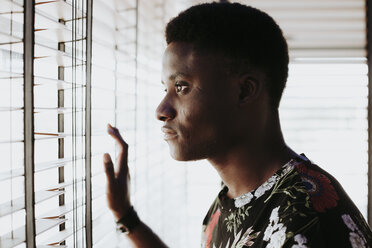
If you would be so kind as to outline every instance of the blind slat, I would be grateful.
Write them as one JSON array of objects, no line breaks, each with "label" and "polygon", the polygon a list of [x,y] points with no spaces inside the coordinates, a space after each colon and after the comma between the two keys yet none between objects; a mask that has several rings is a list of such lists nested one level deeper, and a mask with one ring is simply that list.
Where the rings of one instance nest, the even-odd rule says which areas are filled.
[{"label": "blind slat", "polygon": [[[11,214],[14,212],[21,210],[25,208],[24,200],[24,196],[13,199],[12,201],[11,201],[0,204],[0,217]],[[35,192],[35,202],[36,204],[42,202],[51,198],[66,193],[63,191],[49,191],[41,190],[43,191],[39,191]]]},{"label": "blind slat", "polygon": [[[10,248],[18,245],[25,241],[25,225],[14,230],[13,232],[0,236],[0,247],[5,248]],[[36,232],[37,235],[48,230],[53,227],[65,222],[67,220],[63,219],[37,219],[39,220],[35,220]]]}]

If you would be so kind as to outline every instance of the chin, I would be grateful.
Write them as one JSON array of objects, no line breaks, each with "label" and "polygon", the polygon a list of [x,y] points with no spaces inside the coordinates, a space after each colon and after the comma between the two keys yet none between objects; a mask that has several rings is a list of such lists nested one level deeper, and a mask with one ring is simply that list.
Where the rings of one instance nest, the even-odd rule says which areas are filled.
[{"label": "chin", "polygon": [[189,161],[191,161],[186,158],[172,154],[171,155],[171,156],[174,160],[182,162],[183,161],[184,162]]},{"label": "chin", "polygon": [[188,157],[178,151],[177,152],[175,151],[171,148],[170,149],[170,154],[173,159],[177,161],[188,161],[191,159],[188,159]]},{"label": "chin", "polygon": [[187,151],[180,149],[174,149],[174,147],[170,146],[170,154],[173,159],[177,161],[194,161],[204,159],[206,158],[195,153],[189,152],[191,151]]}]

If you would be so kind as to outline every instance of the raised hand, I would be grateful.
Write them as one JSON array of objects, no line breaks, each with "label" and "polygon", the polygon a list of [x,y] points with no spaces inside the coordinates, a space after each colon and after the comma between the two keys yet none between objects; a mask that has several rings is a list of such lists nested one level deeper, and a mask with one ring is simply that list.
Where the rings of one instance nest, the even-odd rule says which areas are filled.
[{"label": "raised hand", "polygon": [[128,166],[128,144],[124,141],[117,128],[113,127],[108,123],[108,133],[115,139],[118,144],[120,149],[117,164],[117,169],[115,170],[112,160],[109,154],[105,152],[103,159],[105,168],[105,172],[107,177],[107,199],[109,208],[111,209],[116,219],[117,220],[124,216],[127,211],[131,207],[130,196],[130,191],[129,187],[130,183],[130,178]]}]

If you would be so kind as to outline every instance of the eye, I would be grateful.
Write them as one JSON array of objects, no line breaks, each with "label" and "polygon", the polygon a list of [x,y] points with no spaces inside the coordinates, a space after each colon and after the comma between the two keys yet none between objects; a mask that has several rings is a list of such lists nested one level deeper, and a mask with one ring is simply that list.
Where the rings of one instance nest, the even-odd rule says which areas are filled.
[{"label": "eye", "polygon": [[186,91],[189,87],[188,86],[185,82],[180,82],[175,84],[175,88],[177,93],[186,93]]}]

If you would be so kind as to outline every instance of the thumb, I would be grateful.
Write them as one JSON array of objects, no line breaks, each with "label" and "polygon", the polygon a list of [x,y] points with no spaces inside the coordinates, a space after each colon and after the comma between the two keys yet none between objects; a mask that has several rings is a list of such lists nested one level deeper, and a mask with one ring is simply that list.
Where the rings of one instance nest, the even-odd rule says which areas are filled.
[{"label": "thumb", "polygon": [[115,179],[115,175],[114,168],[110,155],[107,153],[105,153],[103,157],[103,160],[105,169],[105,173],[107,177],[107,182],[110,188],[114,183]]}]

